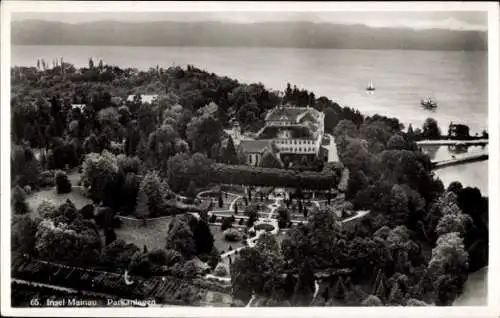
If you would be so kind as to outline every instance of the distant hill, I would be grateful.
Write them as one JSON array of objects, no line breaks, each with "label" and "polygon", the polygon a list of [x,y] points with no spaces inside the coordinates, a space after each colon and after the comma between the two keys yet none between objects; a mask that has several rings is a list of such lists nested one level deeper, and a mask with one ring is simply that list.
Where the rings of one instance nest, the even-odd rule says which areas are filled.
[{"label": "distant hill", "polygon": [[487,50],[487,32],[477,31],[458,31],[442,29],[416,30],[405,28],[372,28],[361,25],[350,25],[304,22],[272,22],[249,24],[237,24],[213,22],[150,22],[132,23],[109,21],[73,24],[35,20],[13,22],[11,32],[12,44],[25,45],[98,45],[121,46],[201,46],[224,47],[280,47],[303,48],[344,49],[400,49],[423,50]]}]

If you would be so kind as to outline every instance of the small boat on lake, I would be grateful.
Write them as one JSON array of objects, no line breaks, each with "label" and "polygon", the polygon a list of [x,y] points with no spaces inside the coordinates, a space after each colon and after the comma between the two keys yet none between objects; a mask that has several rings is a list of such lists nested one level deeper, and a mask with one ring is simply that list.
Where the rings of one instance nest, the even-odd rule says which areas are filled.
[{"label": "small boat on lake", "polygon": [[375,90],[375,88],[372,81],[370,81],[368,87],[366,89],[367,92],[374,92]]},{"label": "small boat on lake", "polygon": [[421,105],[424,109],[431,110],[435,110],[437,107],[437,102],[433,100],[433,99],[429,97],[429,98],[422,100],[421,101]]}]

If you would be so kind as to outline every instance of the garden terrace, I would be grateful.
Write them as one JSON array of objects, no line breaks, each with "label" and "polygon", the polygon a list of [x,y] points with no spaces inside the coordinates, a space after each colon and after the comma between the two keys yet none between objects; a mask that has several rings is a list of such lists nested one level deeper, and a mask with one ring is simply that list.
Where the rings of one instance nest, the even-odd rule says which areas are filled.
[{"label": "garden terrace", "polygon": [[243,165],[212,164],[209,174],[212,182],[235,184],[242,184],[258,186],[276,186],[301,187],[307,189],[330,189],[336,187],[340,176],[340,171],[325,171],[319,172],[290,170],[284,169],[270,168],[254,167]]},{"label": "garden terrace", "polygon": [[208,290],[172,276],[144,278],[136,276],[129,278],[136,283],[130,285],[126,285],[122,274],[120,274],[66,266],[32,259],[18,260],[13,261],[12,272],[12,277],[24,280],[85,290],[114,295],[125,298],[132,299],[154,299],[159,303],[169,303],[179,305],[200,305]]}]

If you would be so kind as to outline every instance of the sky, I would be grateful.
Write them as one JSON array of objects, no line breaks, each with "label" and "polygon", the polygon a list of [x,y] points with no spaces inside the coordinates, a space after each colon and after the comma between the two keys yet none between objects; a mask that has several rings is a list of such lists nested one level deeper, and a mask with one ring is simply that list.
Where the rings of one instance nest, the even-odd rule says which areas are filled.
[{"label": "sky", "polygon": [[487,30],[487,13],[479,11],[433,11],[379,12],[375,11],[367,12],[258,12],[238,12],[116,12],[62,12],[21,12],[13,13],[12,20],[19,21],[32,19],[54,21],[69,23],[78,23],[110,20],[128,22],[167,21],[213,21],[237,23],[253,23],[273,21],[298,21],[325,22],[347,24],[362,24],[374,27],[405,27],[417,29],[442,28],[456,30]]}]

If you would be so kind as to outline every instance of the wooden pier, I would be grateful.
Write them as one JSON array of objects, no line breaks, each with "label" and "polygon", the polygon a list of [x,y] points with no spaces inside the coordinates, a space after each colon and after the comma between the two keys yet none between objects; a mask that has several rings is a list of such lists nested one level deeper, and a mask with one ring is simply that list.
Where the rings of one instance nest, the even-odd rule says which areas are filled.
[{"label": "wooden pier", "polygon": [[416,141],[417,145],[421,146],[425,145],[446,146],[460,145],[471,146],[475,146],[488,145],[488,139],[466,140],[448,140],[442,139],[444,140],[426,140]]},{"label": "wooden pier", "polygon": [[486,152],[480,152],[468,154],[461,155],[459,158],[454,158],[449,160],[433,161],[432,163],[433,167],[433,170],[462,164],[474,162],[479,161],[488,160],[488,156],[489,158],[488,152],[484,151]]}]

